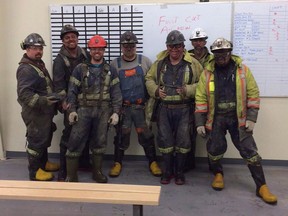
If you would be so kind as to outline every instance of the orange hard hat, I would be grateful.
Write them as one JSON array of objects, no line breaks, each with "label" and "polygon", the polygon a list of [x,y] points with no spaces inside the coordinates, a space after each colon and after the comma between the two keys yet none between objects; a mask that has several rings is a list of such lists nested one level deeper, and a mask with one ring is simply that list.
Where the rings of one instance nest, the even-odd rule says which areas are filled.
[{"label": "orange hard hat", "polygon": [[89,41],[88,44],[88,48],[105,48],[107,45],[107,43],[103,37],[99,35],[97,35],[93,36]]}]

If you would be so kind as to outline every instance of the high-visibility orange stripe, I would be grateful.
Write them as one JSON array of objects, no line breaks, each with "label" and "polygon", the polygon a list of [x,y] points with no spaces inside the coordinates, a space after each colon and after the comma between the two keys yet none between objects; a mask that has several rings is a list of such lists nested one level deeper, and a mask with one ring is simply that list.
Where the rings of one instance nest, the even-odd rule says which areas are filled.
[{"label": "high-visibility orange stripe", "polygon": [[202,112],[207,112],[207,104],[196,104],[195,108],[195,112],[199,112],[197,113]]},{"label": "high-visibility orange stripe", "polygon": [[241,97],[242,107],[244,110],[246,106],[247,106],[245,101],[247,100],[244,100],[243,96],[246,95],[246,79],[242,79],[241,76],[242,72],[243,73],[242,69],[243,70],[241,66],[238,70],[240,80],[241,86]]}]

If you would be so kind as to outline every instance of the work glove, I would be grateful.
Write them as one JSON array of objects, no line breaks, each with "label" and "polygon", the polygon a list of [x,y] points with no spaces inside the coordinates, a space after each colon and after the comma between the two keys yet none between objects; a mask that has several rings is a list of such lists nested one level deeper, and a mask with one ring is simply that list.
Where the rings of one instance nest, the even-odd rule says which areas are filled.
[{"label": "work glove", "polygon": [[255,126],[255,122],[248,120],[246,120],[246,122],[245,127],[247,132],[252,132]]},{"label": "work glove", "polygon": [[110,123],[112,125],[117,125],[119,121],[119,115],[117,113],[113,113],[109,119],[108,123]]},{"label": "work glove", "polygon": [[197,128],[197,132],[200,136],[205,137],[206,135],[206,133],[205,126],[198,126]]},{"label": "work glove", "polygon": [[69,124],[71,125],[75,124],[78,120],[78,114],[75,112],[71,112],[69,115]]}]

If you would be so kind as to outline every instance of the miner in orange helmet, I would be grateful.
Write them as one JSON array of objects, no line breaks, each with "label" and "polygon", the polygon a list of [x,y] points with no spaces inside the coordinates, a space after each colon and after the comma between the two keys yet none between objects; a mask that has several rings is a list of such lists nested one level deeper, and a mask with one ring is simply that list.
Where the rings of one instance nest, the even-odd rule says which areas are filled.
[{"label": "miner in orange helmet", "polygon": [[92,154],[93,175],[92,178],[99,183],[107,183],[108,181],[107,177],[102,172],[102,162],[107,143],[107,132],[108,124],[114,125],[118,124],[119,118],[118,114],[122,105],[122,98],[119,80],[116,69],[108,64],[104,58],[105,48],[108,46],[106,41],[101,35],[95,35],[88,41],[88,47],[90,51],[91,59],[84,63],[79,64],[74,70],[70,79],[68,91],[69,117],[69,122],[73,125],[67,148],[68,148],[66,155],[67,173],[66,181],[73,182],[78,182],[78,177],[77,172],[80,154],[81,155],[86,143],[89,137],[89,147]]}]

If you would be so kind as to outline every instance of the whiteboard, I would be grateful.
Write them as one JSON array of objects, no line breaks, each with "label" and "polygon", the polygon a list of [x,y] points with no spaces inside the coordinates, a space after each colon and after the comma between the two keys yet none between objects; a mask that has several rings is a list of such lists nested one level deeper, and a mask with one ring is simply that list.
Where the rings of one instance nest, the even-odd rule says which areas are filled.
[{"label": "whiteboard", "polygon": [[141,10],[143,11],[144,20],[143,25],[143,53],[148,56],[153,60],[155,60],[157,54],[162,50],[166,49],[165,41],[169,32],[176,29],[183,33],[186,40],[185,45],[188,50],[193,48],[189,39],[194,28],[200,27],[204,29],[208,35],[207,46],[210,46],[217,37],[224,37],[230,40],[231,36],[232,8],[231,3],[195,3],[193,4],[177,4],[151,5],[141,6]]},{"label": "whiteboard", "polygon": [[288,1],[284,2],[239,2],[235,3],[234,12],[234,29],[233,33],[234,53],[239,55],[244,59],[244,63],[251,69],[259,87],[261,96],[274,97],[288,96],[288,25]]},{"label": "whiteboard", "polygon": [[204,28],[209,37],[207,44],[208,48],[216,38],[223,37],[233,42],[234,46],[233,53],[243,58],[245,63],[252,71],[259,86],[261,97],[288,97],[288,71],[286,67],[288,60],[288,1],[267,2],[260,2],[209,2],[177,4],[166,4],[102,5],[50,5],[52,59],[56,56],[62,44],[59,36],[61,28],[65,24],[73,24],[79,31],[79,46],[86,47],[87,42],[94,34],[100,34],[108,41],[108,45],[105,55],[106,60],[110,61],[121,55],[119,40],[121,34],[126,31],[133,31],[137,36],[139,40],[137,47],[137,53],[142,53],[154,61],[158,53],[166,48],[165,43],[167,34],[172,30],[178,29],[183,33],[186,39],[185,44],[187,50],[192,49],[189,39],[191,33],[194,28],[199,27]]}]

